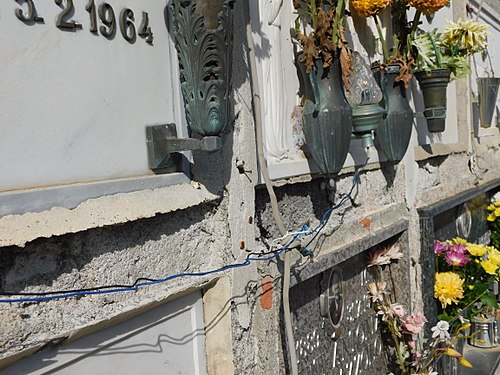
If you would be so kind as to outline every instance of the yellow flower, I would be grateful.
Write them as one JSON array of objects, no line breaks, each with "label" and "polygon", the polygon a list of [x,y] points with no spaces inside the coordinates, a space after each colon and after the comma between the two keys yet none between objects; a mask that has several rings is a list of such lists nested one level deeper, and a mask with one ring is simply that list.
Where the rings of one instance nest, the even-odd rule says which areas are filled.
[{"label": "yellow flower", "polygon": [[454,349],[450,347],[448,347],[444,352],[445,355],[456,358],[458,358],[462,355],[459,352]]},{"label": "yellow flower", "polygon": [[462,356],[461,355],[458,359],[458,363],[459,362],[461,366],[468,368],[472,368],[474,366]]},{"label": "yellow flower", "polygon": [[484,269],[486,273],[493,275],[495,275],[498,267],[496,263],[490,259],[488,259],[482,262],[481,263],[482,268]]},{"label": "yellow flower", "polygon": [[467,247],[468,251],[471,255],[481,257],[479,256],[483,256],[486,252],[487,250],[485,246],[481,244],[471,244],[471,243],[467,245]]},{"label": "yellow flower", "polygon": [[500,203],[500,202],[494,202],[487,206],[487,210],[490,211],[494,211],[497,206],[496,203]]},{"label": "yellow flower", "polygon": [[488,249],[488,259],[495,263],[498,266],[496,267],[500,267],[500,251],[495,248],[491,246],[487,246],[486,248]]},{"label": "yellow flower", "polygon": [[434,13],[449,3],[449,0],[409,0],[408,3],[411,6],[422,12],[424,14],[430,14]]},{"label": "yellow flower", "polygon": [[487,47],[487,25],[479,23],[470,19],[465,20],[459,19],[456,23],[449,21],[444,30],[443,38],[445,43],[461,50],[465,50],[470,54],[485,50]]},{"label": "yellow flower", "polygon": [[464,331],[470,328],[471,327],[471,323],[467,323],[463,324],[463,325],[459,327],[458,331]]},{"label": "yellow flower", "polygon": [[492,211],[488,216],[487,219],[489,221],[495,221],[496,219],[496,218],[500,217],[500,207],[495,207],[494,210],[489,210]]},{"label": "yellow flower", "polygon": [[458,237],[456,237],[451,240],[447,241],[449,243],[452,245],[460,245],[467,246],[471,243],[467,242],[465,239]]},{"label": "yellow flower", "polygon": [[385,8],[387,7],[391,0],[351,0],[351,3],[355,10],[362,16],[366,17],[373,16],[381,12]]},{"label": "yellow flower", "polygon": [[435,298],[438,298],[441,303],[443,308],[453,303],[457,303],[463,296],[463,280],[456,274],[452,272],[445,272],[443,273],[436,273],[434,293]]}]

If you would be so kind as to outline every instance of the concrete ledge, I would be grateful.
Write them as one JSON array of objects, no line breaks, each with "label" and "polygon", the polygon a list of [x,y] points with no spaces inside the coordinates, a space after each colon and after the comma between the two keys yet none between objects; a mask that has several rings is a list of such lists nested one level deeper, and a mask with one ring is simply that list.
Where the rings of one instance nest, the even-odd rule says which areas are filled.
[{"label": "concrete ledge", "polygon": [[291,287],[292,287],[303,281],[315,276],[346,260],[355,256],[370,248],[403,232],[408,229],[409,223],[406,218],[400,218],[389,224],[379,229],[373,231],[364,236],[346,244],[340,245],[334,249],[330,249],[327,253],[316,258],[314,262],[308,264],[300,270],[300,274],[294,273],[291,280]]},{"label": "concrete ledge", "polygon": [[460,144],[429,144],[425,145],[415,147],[415,161],[422,161],[430,158],[439,156],[443,156],[455,153],[459,153],[467,151],[467,146]]},{"label": "concrete ledge", "polygon": [[47,211],[14,215],[8,215],[0,218],[0,247],[11,246],[23,247],[29,242],[42,237],[46,238],[69,233],[75,233],[94,228],[124,223],[140,219],[153,217],[158,214],[163,214],[183,209],[219,199],[219,196],[211,193],[203,186],[194,182],[190,184],[174,185],[163,188],[116,194],[88,200],[71,209],[60,207],[55,207]]}]

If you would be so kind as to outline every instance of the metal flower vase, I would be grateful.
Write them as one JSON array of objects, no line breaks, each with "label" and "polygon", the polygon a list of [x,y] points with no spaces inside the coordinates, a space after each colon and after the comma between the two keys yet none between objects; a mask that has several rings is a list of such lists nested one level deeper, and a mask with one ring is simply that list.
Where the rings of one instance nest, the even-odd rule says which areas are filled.
[{"label": "metal flower vase", "polygon": [[497,101],[498,91],[500,83],[500,78],[490,77],[484,77],[482,78],[477,78],[477,82],[479,99],[479,110],[480,120],[481,126],[485,128],[490,127],[496,107]]},{"label": "metal flower vase", "polygon": [[181,88],[183,95],[187,120],[192,132],[202,137],[218,137],[227,125],[230,106],[229,94],[230,90],[230,81],[229,76],[231,69],[232,6],[235,0],[173,0],[170,6],[173,22],[173,31],[176,47],[178,53]]},{"label": "metal flower vase", "polygon": [[328,68],[323,68],[322,61],[317,60],[311,72],[307,73],[305,65],[299,61],[302,53],[298,53],[297,62],[301,84],[301,90],[304,96],[303,111],[303,130],[307,147],[314,161],[322,172],[329,177],[338,173],[343,166],[349,150],[352,128],[352,110],[345,97],[338,55],[336,54],[332,65]]},{"label": "metal flower vase", "polygon": [[389,160],[393,162],[398,162],[404,157],[410,141],[413,121],[413,111],[409,104],[406,94],[406,90],[403,81],[395,82],[400,70],[400,65],[389,65],[383,70],[376,69],[375,74],[376,79],[380,84],[384,97],[382,105],[386,110],[387,114],[376,134],[376,139],[378,144]]},{"label": "metal flower vase", "polygon": [[432,69],[434,70],[416,72],[415,76],[419,82],[423,97],[425,106],[424,115],[427,121],[428,131],[433,133],[444,131],[445,127],[447,102],[447,87],[450,80],[451,70],[449,69]]},{"label": "metal flower vase", "polygon": [[472,317],[470,331],[473,335],[469,339],[469,344],[476,347],[481,348],[493,348],[496,344],[496,340],[495,336],[494,327],[495,319],[491,317],[486,318],[477,316],[476,317]]}]

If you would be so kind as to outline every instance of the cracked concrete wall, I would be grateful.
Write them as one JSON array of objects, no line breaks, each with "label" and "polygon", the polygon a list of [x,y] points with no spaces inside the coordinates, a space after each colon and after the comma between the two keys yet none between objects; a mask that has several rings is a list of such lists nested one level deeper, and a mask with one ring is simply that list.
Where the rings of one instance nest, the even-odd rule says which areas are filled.
[{"label": "cracked concrete wall", "polygon": [[[30,292],[48,290],[91,288],[98,285],[129,285],[139,277],[158,278],[185,271],[201,271],[218,267],[230,261],[221,249],[228,249],[227,201],[223,201],[150,219],[137,221],[123,225],[90,230],[80,233],[34,241],[23,248],[9,247],[0,250],[0,282],[2,290]],[[206,277],[192,280],[174,280],[168,284],[142,288],[138,291],[98,296],[91,296],[39,303],[7,304],[0,305],[1,327],[1,357],[6,357],[31,347],[70,336],[76,331],[140,307],[153,304],[185,289],[199,287],[210,279]]]}]

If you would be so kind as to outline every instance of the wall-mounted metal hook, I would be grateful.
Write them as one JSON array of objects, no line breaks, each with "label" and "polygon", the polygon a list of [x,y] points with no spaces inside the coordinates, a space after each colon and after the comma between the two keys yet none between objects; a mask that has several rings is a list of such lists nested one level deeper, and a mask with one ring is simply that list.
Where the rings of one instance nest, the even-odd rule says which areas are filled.
[{"label": "wall-mounted metal hook", "polygon": [[177,138],[175,124],[148,126],[146,130],[150,169],[157,173],[171,172],[174,154],[181,151],[200,150],[211,152],[221,149],[221,134],[227,126],[230,109],[230,81],[232,49],[233,19],[232,11],[234,0],[172,0],[169,7],[169,22],[173,25],[170,29],[176,46],[179,63],[179,74],[181,91],[183,96],[187,123],[192,133],[200,138]]},{"label": "wall-mounted metal hook", "polygon": [[175,124],[171,123],[170,124],[146,126],[146,135],[150,169],[155,172],[174,172],[179,161],[179,157],[178,153],[182,151],[203,150],[209,152],[213,152],[221,149],[222,145],[220,137],[214,136],[207,136],[199,139],[189,138],[178,138]]}]

